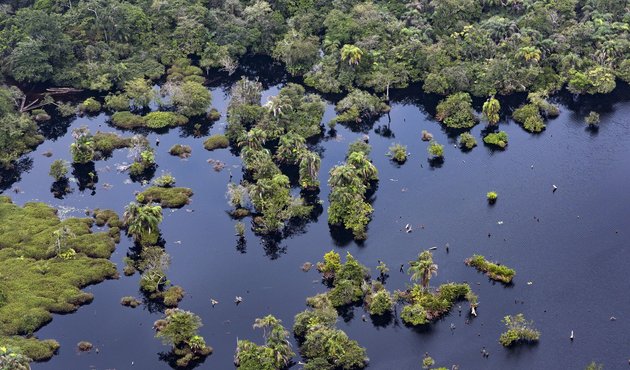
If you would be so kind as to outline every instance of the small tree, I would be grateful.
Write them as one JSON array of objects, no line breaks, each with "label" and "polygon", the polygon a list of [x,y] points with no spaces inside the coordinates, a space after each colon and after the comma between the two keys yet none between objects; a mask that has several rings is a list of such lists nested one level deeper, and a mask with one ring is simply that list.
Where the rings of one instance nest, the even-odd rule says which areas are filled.
[{"label": "small tree", "polygon": [[468,132],[465,132],[459,135],[459,143],[460,147],[465,148],[470,150],[471,149],[477,145],[477,143],[475,137]]},{"label": "small tree", "polygon": [[585,118],[585,123],[591,127],[596,127],[599,125],[600,121],[600,116],[597,112],[591,111]]},{"label": "small tree", "polygon": [[49,175],[57,182],[62,180],[65,179],[69,169],[67,162],[63,160],[59,159],[53,162],[50,167]]},{"label": "small tree", "polygon": [[397,143],[393,143],[389,148],[389,152],[387,154],[388,158],[389,157],[394,161],[400,164],[404,163],[407,159],[407,147],[403,145]]},{"label": "small tree", "polygon": [[491,126],[497,124],[500,118],[499,114],[500,108],[500,104],[498,100],[494,96],[490,96],[488,100],[483,104],[482,111],[484,119],[486,119]]},{"label": "small tree", "polygon": [[72,135],[75,141],[71,144],[70,148],[74,164],[75,163],[80,164],[84,164],[92,161],[94,157],[95,151],[95,146],[94,142],[93,137],[89,130],[86,126],[84,126],[73,130]]},{"label": "small tree", "polygon": [[426,250],[419,254],[417,260],[408,262],[410,266],[408,271],[411,275],[410,279],[414,281],[420,281],[422,286],[424,290],[428,289],[430,280],[432,275],[437,275],[438,268],[437,264],[433,263],[432,254],[430,251]]},{"label": "small tree", "polygon": [[444,155],[444,146],[440,144],[433,140],[429,144],[428,148],[428,152],[432,157],[437,158],[442,158]]},{"label": "small tree", "polygon": [[503,320],[508,330],[500,335],[499,341],[503,346],[507,347],[520,342],[534,342],[539,340],[540,336],[540,332],[533,327],[533,322],[527,321],[522,313],[515,316],[505,316]]}]

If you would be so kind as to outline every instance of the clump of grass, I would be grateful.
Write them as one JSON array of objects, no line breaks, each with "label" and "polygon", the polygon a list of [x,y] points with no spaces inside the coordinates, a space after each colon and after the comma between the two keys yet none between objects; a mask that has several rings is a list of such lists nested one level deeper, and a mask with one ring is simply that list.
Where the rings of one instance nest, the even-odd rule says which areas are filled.
[{"label": "clump of grass", "polygon": [[126,296],[122,298],[121,299],[121,305],[128,307],[134,308],[138,307],[141,303],[138,299],[132,296]]},{"label": "clump of grass", "polygon": [[158,203],[165,208],[180,208],[189,203],[193,192],[190,188],[178,187],[170,187],[168,188],[164,187],[152,186],[137,195],[136,199],[139,203],[146,204],[153,202]]},{"label": "clump of grass", "polygon": [[220,119],[221,115],[219,111],[217,109],[213,108],[207,113],[206,117],[207,115],[208,120],[213,121],[217,121]]},{"label": "clump of grass", "polygon": [[91,342],[85,341],[80,341],[77,345],[77,349],[82,352],[88,352],[92,350],[93,349],[93,345]]},{"label": "clump of grass", "polygon": [[112,210],[103,210],[96,208],[92,214],[95,220],[96,225],[100,227],[106,225],[112,228],[118,228],[122,227],[122,222],[116,212]]},{"label": "clump of grass", "polygon": [[0,202],[0,268],[3,278],[0,283],[0,345],[19,349],[21,353],[35,360],[44,360],[50,358],[59,346],[56,341],[39,341],[32,338],[26,339],[21,335],[31,335],[42,326],[52,320],[51,312],[60,313],[74,312],[79,306],[92,301],[93,295],[79,289],[118,276],[115,265],[108,260],[114,249],[114,241],[107,232],[92,233],[91,227],[94,222],[92,218],[70,218],[60,221],[54,209],[42,203],[27,203],[22,207],[13,204],[9,198],[2,196]]},{"label": "clump of grass", "polygon": [[500,335],[499,341],[504,347],[508,347],[518,343],[537,342],[540,337],[540,332],[533,327],[533,322],[527,321],[522,313],[515,316],[505,316],[503,320],[508,330]]},{"label": "clump of grass", "polygon": [[157,111],[148,113],[144,118],[145,123],[146,127],[155,129],[159,129],[167,127],[174,127],[184,125],[188,123],[188,118],[180,114],[173,112],[167,112]]},{"label": "clump of grass", "polygon": [[504,131],[500,131],[497,133],[493,133],[489,134],[483,139],[486,144],[493,145],[497,146],[501,148],[505,148],[508,144],[508,135]]},{"label": "clump of grass", "polygon": [[422,325],[438,319],[447,313],[458,300],[464,299],[468,300],[471,306],[476,305],[476,297],[468,284],[447,283],[439,286],[435,292],[430,291],[417,284],[403,293],[399,291],[395,292],[397,298],[409,304],[405,305],[401,313],[401,318],[406,324],[413,325]]},{"label": "clump of grass", "polygon": [[466,265],[475,267],[479,271],[484,272],[490,279],[502,282],[507,284],[511,283],[512,280],[515,275],[515,271],[507,267],[508,266],[501,265],[487,261],[484,256],[480,255],[474,255],[464,261]]},{"label": "clump of grass", "polygon": [[392,160],[400,164],[404,163],[407,159],[407,147],[403,145],[397,143],[393,143],[389,148],[389,152],[387,154]]},{"label": "clump of grass", "polygon": [[153,181],[153,185],[160,187],[169,188],[174,186],[176,182],[176,180],[174,176],[170,173],[169,172],[165,172],[159,177],[154,180]]},{"label": "clump of grass", "polygon": [[111,156],[114,150],[119,149],[125,148],[129,148],[134,144],[134,140],[138,140],[148,145],[148,141],[143,136],[138,136],[134,138],[130,137],[122,137],[116,133],[98,132],[93,135],[92,139],[94,144],[94,151],[99,152],[101,157],[107,157]]},{"label": "clump of grass", "polygon": [[494,204],[496,201],[498,197],[498,193],[494,191],[491,191],[487,193],[486,196],[489,203]]},{"label": "clump of grass", "polygon": [[163,302],[165,306],[170,307],[177,307],[178,303],[184,298],[184,289],[181,287],[176,285],[168,288],[163,294]]},{"label": "clump of grass", "polygon": [[204,148],[207,150],[211,151],[216,149],[227,148],[229,145],[229,141],[228,139],[225,135],[219,134],[215,135],[213,135],[208,138],[204,141]]},{"label": "clump of grass", "polygon": [[169,153],[170,154],[175,156],[179,156],[181,158],[186,158],[190,157],[192,152],[192,148],[190,146],[186,145],[179,144],[175,144],[170,148]]}]

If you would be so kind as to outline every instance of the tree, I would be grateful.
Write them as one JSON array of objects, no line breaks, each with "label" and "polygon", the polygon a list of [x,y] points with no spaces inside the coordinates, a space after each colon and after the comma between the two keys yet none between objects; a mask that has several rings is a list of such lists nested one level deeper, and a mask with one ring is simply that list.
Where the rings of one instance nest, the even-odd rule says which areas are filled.
[{"label": "tree", "polygon": [[[131,202],[125,209],[123,216],[123,223],[127,228],[127,232],[134,237],[135,240],[139,242],[156,240],[157,238],[158,228],[163,218],[161,206],[141,205]],[[150,236],[154,236],[153,238],[149,239]]]},{"label": "tree", "polygon": [[476,124],[472,106],[472,100],[469,94],[464,92],[460,92],[450,95],[439,103],[436,108],[436,119],[451,128],[471,128]]},{"label": "tree", "polygon": [[444,155],[444,146],[438,143],[434,140],[431,140],[427,149],[429,154],[434,158],[442,158]]},{"label": "tree", "polygon": [[200,83],[192,81],[185,81],[180,84],[168,84],[163,87],[164,91],[171,96],[172,103],[176,108],[178,112],[188,117],[204,115],[211,105],[212,99],[210,91]]},{"label": "tree", "polygon": [[56,160],[51,164],[49,174],[55,181],[59,181],[65,178],[69,170],[67,163],[63,160],[57,159],[59,160]]},{"label": "tree", "polygon": [[500,104],[498,100],[494,96],[490,96],[487,101],[483,103],[482,110],[483,115],[490,125],[494,125],[498,123],[499,119]]},{"label": "tree", "polygon": [[75,141],[71,144],[70,149],[74,163],[81,164],[85,164],[92,161],[94,157],[95,151],[95,146],[94,142],[93,137],[89,130],[86,126],[79,127],[81,128],[74,129],[72,135]]},{"label": "tree", "polygon": [[[136,78],[125,83],[124,89],[126,95],[129,100],[131,98],[132,106],[136,108],[144,108],[148,107],[150,103],[155,97],[155,95],[151,85],[149,85],[148,81],[143,78]],[[117,105],[122,106],[122,103]]]},{"label": "tree", "polygon": [[299,178],[300,186],[305,189],[310,189],[319,187],[320,183],[318,178],[321,164],[321,160],[320,156],[316,153],[311,151],[306,151],[302,156],[299,163]]},{"label": "tree", "polygon": [[437,264],[433,263],[432,254],[430,251],[424,251],[419,254],[417,260],[408,262],[410,266],[407,272],[411,274],[410,279],[414,281],[420,281],[421,285],[425,291],[428,289],[430,280],[432,275],[436,275],[438,270]]},{"label": "tree", "polygon": [[363,51],[358,47],[354,45],[346,44],[341,49],[341,58],[343,61],[347,61],[349,65],[358,65],[363,55]]}]

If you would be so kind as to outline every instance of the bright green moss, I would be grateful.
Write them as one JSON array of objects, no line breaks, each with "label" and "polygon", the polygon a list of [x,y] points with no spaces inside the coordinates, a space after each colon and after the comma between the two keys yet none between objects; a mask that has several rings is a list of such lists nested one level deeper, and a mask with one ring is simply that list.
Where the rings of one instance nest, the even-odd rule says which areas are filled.
[{"label": "bright green moss", "polygon": [[[117,276],[116,266],[108,260],[114,249],[114,240],[106,233],[92,233],[90,229],[95,220],[71,218],[61,221],[56,214],[54,209],[42,203],[27,203],[23,208],[13,204],[8,197],[0,197],[0,291],[0,344],[10,345],[34,360],[44,360],[51,357],[59,345],[53,341],[40,341],[18,337],[22,335],[30,335],[52,319],[51,313],[66,313],[75,311],[80,305],[91,302],[93,298],[92,294],[82,292],[80,288]],[[113,222],[111,215],[107,220]]]},{"label": "bright green moss", "polygon": [[145,204],[153,202],[158,203],[165,208],[180,208],[189,203],[190,197],[194,194],[190,188],[176,187],[171,187],[167,188],[154,186],[149,188],[137,195],[137,202]]}]

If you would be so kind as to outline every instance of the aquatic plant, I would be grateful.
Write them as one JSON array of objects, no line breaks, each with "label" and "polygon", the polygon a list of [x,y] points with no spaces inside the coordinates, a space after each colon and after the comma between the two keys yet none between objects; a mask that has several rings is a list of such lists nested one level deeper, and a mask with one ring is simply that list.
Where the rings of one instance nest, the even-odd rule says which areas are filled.
[{"label": "aquatic plant", "polygon": [[389,157],[394,161],[400,164],[404,163],[407,159],[407,147],[403,145],[397,143],[393,143],[389,148],[387,155]]},{"label": "aquatic plant", "polygon": [[415,285],[404,292],[397,292],[394,294],[408,304],[403,307],[400,316],[403,322],[410,325],[421,325],[426,324],[441,317],[448,312],[457,301],[461,299],[471,299],[471,310],[477,303],[475,294],[470,295],[471,290],[468,284],[447,283],[441,285],[433,292],[429,291],[420,285]]},{"label": "aquatic plant", "polygon": [[516,122],[521,123],[526,130],[532,132],[541,132],[545,127],[539,108],[536,104],[530,103],[522,106],[517,109],[513,112],[513,118]]},{"label": "aquatic plant", "polygon": [[371,119],[389,111],[390,107],[378,97],[362,90],[357,89],[352,91],[335,105],[335,109],[338,114],[335,118],[330,121],[329,125],[333,126],[337,123],[358,123],[365,119]]},{"label": "aquatic plant", "polygon": [[73,163],[81,164],[85,164],[92,161],[94,159],[95,149],[94,139],[87,126],[83,126],[73,130],[72,135],[75,141],[70,145],[70,149],[73,160]]},{"label": "aquatic plant", "polygon": [[128,204],[123,215],[123,223],[129,235],[133,236],[136,241],[144,245],[152,245],[156,243],[159,235],[159,231],[158,227],[162,220],[162,206],[142,205],[133,202]]},{"label": "aquatic plant", "polygon": [[473,256],[465,260],[466,265],[472,266],[481,272],[485,272],[488,277],[494,280],[503,282],[507,284],[511,282],[515,274],[514,270],[507,267],[508,266],[501,265],[487,261],[484,256],[478,255],[473,255]]},{"label": "aquatic plant", "polygon": [[537,342],[540,337],[540,332],[533,327],[533,321],[527,321],[522,313],[520,313],[515,316],[508,315],[504,317],[503,321],[507,328],[507,331],[501,334],[499,341],[505,348],[519,343],[528,342]]},{"label": "aquatic plant", "polygon": [[130,296],[126,296],[122,298],[121,299],[121,305],[128,307],[134,308],[138,307],[141,303],[137,298]]},{"label": "aquatic plant", "polygon": [[376,284],[372,283],[372,292],[365,297],[368,311],[371,315],[383,315],[390,312],[393,308],[394,304],[391,294],[380,284]]},{"label": "aquatic plant", "polygon": [[491,192],[487,192],[486,197],[489,203],[493,204],[494,203],[495,203],[498,198],[498,193],[494,191],[489,191]]},{"label": "aquatic plant", "polygon": [[421,140],[424,141],[429,141],[433,140],[433,135],[426,130],[422,130],[421,135]]},{"label": "aquatic plant", "polygon": [[438,268],[437,264],[433,263],[433,256],[431,252],[427,250],[425,250],[418,255],[417,259],[413,261],[409,261],[409,265],[408,274],[411,274],[410,280],[418,282],[419,280],[423,289],[428,290],[430,281],[432,275],[437,275]]},{"label": "aquatic plant", "polygon": [[92,97],[89,98],[88,98],[79,106],[79,110],[83,112],[91,113],[95,113],[100,111],[102,106],[100,105],[102,104]]},{"label": "aquatic plant", "polygon": [[175,185],[176,181],[175,177],[169,172],[163,172],[162,175],[157,178],[153,180],[153,185],[160,187],[167,188],[173,187]]},{"label": "aquatic plant", "polygon": [[585,123],[591,127],[595,127],[599,125],[600,121],[600,116],[597,112],[591,111],[585,118]]},{"label": "aquatic plant", "polygon": [[434,140],[431,140],[427,149],[428,153],[433,157],[431,158],[442,158],[444,155],[444,146],[438,143]]},{"label": "aquatic plant", "polygon": [[458,138],[460,148],[461,147],[469,150],[475,147],[477,144],[475,137],[468,132],[463,132],[465,133],[460,134]]},{"label": "aquatic plant", "polygon": [[507,146],[508,142],[508,135],[504,131],[500,131],[497,133],[492,133],[487,135],[483,138],[484,143],[500,147],[500,148],[504,148]]},{"label": "aquatic plant", "polygon": [[67,162],[63,160],[59,159],[54,161],[53,162],[50,167],[49,175],[56,181],[60,181],[66,178],[67,175],[69,171],[69,168]]},{"label": "aquatic plant", "polygon": [[145,121],[144,117],[132,113],[128,111],[120,111],[115,113],[110,117],[111,121],[115,126],[126,129],[131,129],[145,126]]},{"label": "aquatic plant", "polygon": [[224,135],[220,134],[216,134],[216,135],[211,136],[204,141],[204,148],[207,150],[211,151],[217,149],[226,148],[229,146],[229,142],[228,138]]},{"label": "aquatic plant", "polygon": [[488,99],[482,106],[482,113],[484,118],[488,123],[490,125],[496,125],[500,118],[499,114],[501,107],[499,101],[492,94]]},{"label": "aquatic plant", "polygon": [[178,156],[181,158],[186,158],[190,157],[192,152],[192,148],[190,146],[186,145],[178,144],[174,144],[169,150],[169,154],[176,156]]}]

